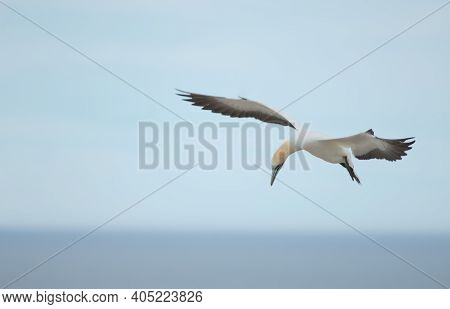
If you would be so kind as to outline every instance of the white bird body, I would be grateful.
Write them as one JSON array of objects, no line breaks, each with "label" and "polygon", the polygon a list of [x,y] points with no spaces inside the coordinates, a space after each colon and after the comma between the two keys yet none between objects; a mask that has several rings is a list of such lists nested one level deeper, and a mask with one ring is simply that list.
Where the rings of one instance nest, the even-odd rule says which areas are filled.
[{"label": "white bird body", "polygon": [[[294,135],[296,136],[287,140],[286,140],[274,154],[275,156],[277,152],[283,150],[280,148],[286,147],[286,151],[290,154],[303,150],[308,152],[314,156],[319,158],[327,162],[335,164],[342,162],[342,157],[350,153],[350,149],[339,144],[339,143],[331,141],[327,142],[325,141],[330,140],[330,137],[320,133],[313,131],[307,131],[306,133],[298,132]],[[300,127],[297,123],[296,127]]]},{"label": "white bird body", "polygon": [[[352,160],[352,156],[360,160],[377,159],[382,159],[390,161],[401,160],[414,142],[413,138],[391,139],[387,139],[379,138],[374,135],[374,131],[371,129],[365,132],[341,138],[331,138],[320,133],[312,131],[303,132],[303,130],[297,133],[294,139],[290,139],[286,141],[277,149],[272,158],[272,176],[271,183],[272,185],[277,174],[288,157],[295,152],[304,150],[325,161],[334,164],[339,164],[346,168],[353,180],[360,183],[359,177],[355,173]],[[193,105],[201,106],[207,110],[229,116],[242,118],[249,117],[270,123],[274,123],[296,129],[293,123],[279,113],[261,103],[245,99],[230,99],[222,97],[210,96],[180,91],[179,95],[185,97],[185,101],[193,102]]]},{"label": "white bird body", "polygon": [[350,154],[351,153],[350,149],[343,146],[336,142],[331,141],[327,141],[323,135],[318,134],[314,136],[307,133],[303,145],[303,150],[304,150],[321,159],[327,162],[335,164],[342,163],[342,158]]}]

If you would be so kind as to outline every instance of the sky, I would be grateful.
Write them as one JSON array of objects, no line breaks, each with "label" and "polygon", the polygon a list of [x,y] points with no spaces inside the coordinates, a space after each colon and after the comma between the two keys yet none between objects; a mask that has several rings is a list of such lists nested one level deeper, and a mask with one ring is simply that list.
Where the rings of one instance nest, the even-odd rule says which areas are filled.
[{"label": "sky", "polygon": [[[138,125],[140,121],[174,125],[181,120],[171,113],[0,3],[0,134],[2,171],[0,175],[0,228],[33,229],[87,229],[97,226],[150,193],[159,190],[103,228],[114,230],[153,230],[314,231],[346,231],[350,228],[280,182],[269,187],[270,176],[259,170],[245,170],[240,163],[242,137],[235,131],[232,141],[236,167],[228,170],[223,164],[227,157],[226,132],[220,131],[213,143],[217,148],[219,166],[213,170],[192,169],[163,188],[157,189],[185,171],[173,167],[139,170]],[[274,2],[242,1],[73,1],[1,1],[9,5],[197,127],[205,121],[245,124],[247,120],[229,119],[191,107],[175,95],[175,88],[197,92],[232,97],[243,96],[264,102],[278,110],[440,6],[444,1],[280,1]],[[300,122],[311,124],[311,129],[333,136],[345,136],[372,128],[379,137],[394,138],[415,136],[417,142],[404,160],[394,163],[383,161],[355,161],[355,168],[364,185],[358,186],[340,166],[333,166],[306,154],[309,170],[303,170],[297,161],[297,169],[281,170],[279,179],[348,223],[368,233],[450,233],[449,197],[450,147],[448,141],[450,106],[450,7],[446,7],[283,111]],[[269,153],[276,149],[283,140],[270,139]],[[200,147],[194,135],[189,141]]]}]

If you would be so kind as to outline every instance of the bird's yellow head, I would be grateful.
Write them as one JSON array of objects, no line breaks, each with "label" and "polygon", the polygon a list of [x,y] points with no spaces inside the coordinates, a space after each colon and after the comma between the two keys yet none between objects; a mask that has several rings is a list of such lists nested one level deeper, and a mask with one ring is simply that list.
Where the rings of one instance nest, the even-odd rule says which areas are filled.
[{"label": "bird's yellow head", "polygon": [[272,158],[272,171],[271,184],[272,186],[274,182],[278,173],[282,167],[289,156],[291,154],[295,152],[295,147],[288,141],[282,144],[274,154]]}]

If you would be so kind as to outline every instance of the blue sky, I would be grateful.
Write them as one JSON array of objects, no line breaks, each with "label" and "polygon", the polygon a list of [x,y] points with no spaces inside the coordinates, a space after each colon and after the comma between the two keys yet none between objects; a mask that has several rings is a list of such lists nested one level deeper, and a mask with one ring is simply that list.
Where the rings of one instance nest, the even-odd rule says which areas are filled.
[{"label": "blue sky", "polygon": [[[197,125],[204,121],[225,121],[220,116],[203,112],[182,102],[174,94],[174,88],[233,97],[242,95],[280,108],[441,5],[442,1],[354,1],[332,2],[279,1],[272,3],[229,1],[218,2],[194,1],[79,1],[70,3],[57,1],[4,1],[147,93],[173,111]],[[180,170],[138,170],[138,121],[174,122],[178,119],[0,4],[0,69],[1,93],[0,135],[2,171],[0,175],[0,228],[87,228],[96,226],[179,174]],[[355,161],[363,186],[352,183],[344,169],[326,163],[307,155],[311,170],[284,170],[278,177],[351,224],[367,232],[448,233],[450,216],[448,183],[450,147],[448,142],[450,101],[450,6],[439,12],[284,111],[301,122],[311,123],[313,129],[331,135],[342,136],[373,128],[378,136],[390,138],[415,136],[418,140],[407,158],[399,163]],[[238,166],[233,171],[220,166],[211,172],[194,169],[108,225],[109,229],[229,230],[268,231],[348,231],[347,227],[282,185],[269,186],[269,176],[259,171],[247,171]],[[225,160],[226,145],[218,142],[219,161]],[[274,140],[270,150],[275,150],[281,142]],[[241,143],[237,135],[234,145]]]}]

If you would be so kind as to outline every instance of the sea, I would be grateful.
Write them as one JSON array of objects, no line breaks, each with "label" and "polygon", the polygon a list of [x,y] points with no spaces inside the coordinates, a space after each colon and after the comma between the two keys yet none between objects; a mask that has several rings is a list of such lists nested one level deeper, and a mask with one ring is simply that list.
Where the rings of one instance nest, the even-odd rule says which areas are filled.
[{"label": "sea", "polygon": [[26,230],[4,229],[0,231],[0,285],[5,288],[109,288],[158,289],[257,288],[442,288],[450,285],[450,235],[428,234],[382,234],[370,235],[370,240],[356,233],[278,232],[194,231],[97,231],[87,236],[84,230]]}]

